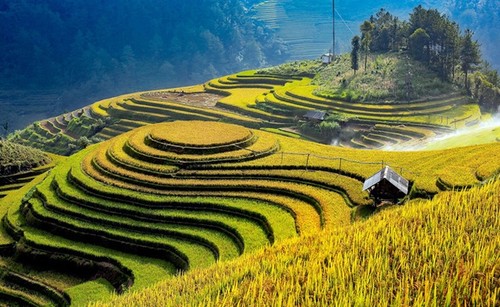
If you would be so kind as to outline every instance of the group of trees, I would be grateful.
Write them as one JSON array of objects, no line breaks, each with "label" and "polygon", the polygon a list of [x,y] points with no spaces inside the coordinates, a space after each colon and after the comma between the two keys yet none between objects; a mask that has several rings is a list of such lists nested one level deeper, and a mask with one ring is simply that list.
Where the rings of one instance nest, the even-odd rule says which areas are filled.
[{"label": "group of trees", "polygon": [[478,42],[474,40],[472,31],[466,30],[462,33],[458,24],[452,21],[445,15],[434,9],[428,9],[418,6],[411,13],[408,21],[403,21],[383,9],[362,24],[360,28],[362,36],[355,36],[352,40],[352,69],[355,71],[359,69],[359,57],[358,52],[362,52],[365,57],[365,71],[366,69],[366,58],[370,52],[406,51],[414,59],[420,61],[438,73],[442,80],[455,81],[457,66],[463,72],[465,88],[470,92],[469,73],[481,63],[481,56]]},{"label": "group of trees", "polygon": [[338,137],[341,131],[342,125],[347,122],[347,118],[343,115],[338,113],[334,113],[327,116],[324,120],[319,123],[308,121],[304,121],[299,124],[298,127],[301,133],[311,136],[315,137],[323,141],[329,142],[333,139]]}]

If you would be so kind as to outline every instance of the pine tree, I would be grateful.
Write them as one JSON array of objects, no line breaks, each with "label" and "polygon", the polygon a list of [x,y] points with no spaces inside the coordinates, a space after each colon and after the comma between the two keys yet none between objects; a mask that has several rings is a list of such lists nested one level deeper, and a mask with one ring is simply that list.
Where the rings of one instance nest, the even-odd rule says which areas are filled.
[{"label": "pine tree", "polygon": [[361,33],[362,31],[361,43],[362,49],[365,55],[364,68],[366,72],[367,66],[367,61],[368,55],[370,51],[370,46],[372,39],[371,33],[374,28],[374,24],[369,21],[365,21],[360,27]]},{"label": "pine tree", "polygon": [[354,74],[357,74],[356,73],[359,68],[359,59],[360,41],[360,37],[356,35],[356,36],[353,37],[351,44],[352,44],[351,59],[351,67],[354,71]]},{"label": "pine tree", "polygon": [[479,46],[478,42],[472,40],[473,33],[471,30],[467,29],[461,41],[460,57],[461,67],[464,73],[465,77],[465,87],[468,93],[470,93],[470,89],[468,77],[468,73],[474,69],[477,65],[481,63],[480,53]]}]

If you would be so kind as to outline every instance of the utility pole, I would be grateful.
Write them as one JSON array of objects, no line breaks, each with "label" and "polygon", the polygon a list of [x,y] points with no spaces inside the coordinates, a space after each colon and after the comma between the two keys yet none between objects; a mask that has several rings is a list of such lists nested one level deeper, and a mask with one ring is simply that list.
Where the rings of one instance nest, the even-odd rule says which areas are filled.
[{"label": "utility pole", "polygon": [[335,0],[332,0],[332,34],[333,38],[332,55],[332,61],[334,57],[335,59],[335,44],[336,40],[335,35]]}]

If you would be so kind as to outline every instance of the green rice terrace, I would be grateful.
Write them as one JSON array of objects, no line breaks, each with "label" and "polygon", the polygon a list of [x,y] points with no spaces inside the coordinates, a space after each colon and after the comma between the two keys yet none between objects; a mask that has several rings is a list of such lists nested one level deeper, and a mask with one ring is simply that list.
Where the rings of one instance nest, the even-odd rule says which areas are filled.
[{"label": "green rice terrace", "polygon": [[[354,75],[349,69],[344,56],[327,67],[319,61],[300,61],[265,69],[243,72],[210,80],[201,85],[128,94],[99,101],[87,107],[33,124],[8,136],[9,142],[0,142],[0,149],[9,151],[18,160],[7,161],[2,153],[2,169],[9,170],[0,177],[0,216],[0,302],[10,305],[30,306],[49,305],[82,305],[145,288],[188,271],[198,271],[219,265],[296,237],[313,236],[321,231],[332,231],[366,215],[374,203],[362,183],[385,166],[390,166],[409,181],[409,193],[405,200],[417,198],[431,199],[436,195],[480,186],[500,173],[500,138],[475,134],[465,146],[443,146],[437,150],[398,152],[379,149],[426,145],[427,141],[461,129],[469,129],[492,117],[455,86],[436,79],[432,72],[417,68],[431,81],[415,80],[413,97],[405,97],[401,82],[392,82],[379,89],[375,85],[398,77],[409,62],[399,55],[370,57],[371,73]],[[301,127],[311,124],[306,116],[309,111],[323,112],[336,130],[333,134],[310,133]],[[21,154],[25,147],[14,143],[29,145],[67,157],[30,150],[28,154]],[[374,85],[365,91],[359,86],[360,82]]]}]

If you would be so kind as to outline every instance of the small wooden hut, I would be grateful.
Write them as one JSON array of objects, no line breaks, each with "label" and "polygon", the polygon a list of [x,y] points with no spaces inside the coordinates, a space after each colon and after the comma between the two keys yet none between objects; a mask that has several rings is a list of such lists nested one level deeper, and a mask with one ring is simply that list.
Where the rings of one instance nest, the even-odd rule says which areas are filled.
[{"label": "small wooden hut", "polygon": [[309,110],[303,117],[303,119],[309,122],[317,123],[321,123],[323,121],[330,115],[329,113],[325,111],[315,110]]},{"label": "small wooden hut", "polygon": [[389,166],[385,166],[384,168],[365,181],[363,185],[363,191],[367,190],[370,194],[371,197],[375,199],[376,204],[382,201],[390,201],[397,204],[397,200],[407,195],[409,191],[409,181],[397,173],[391,168]]}]

